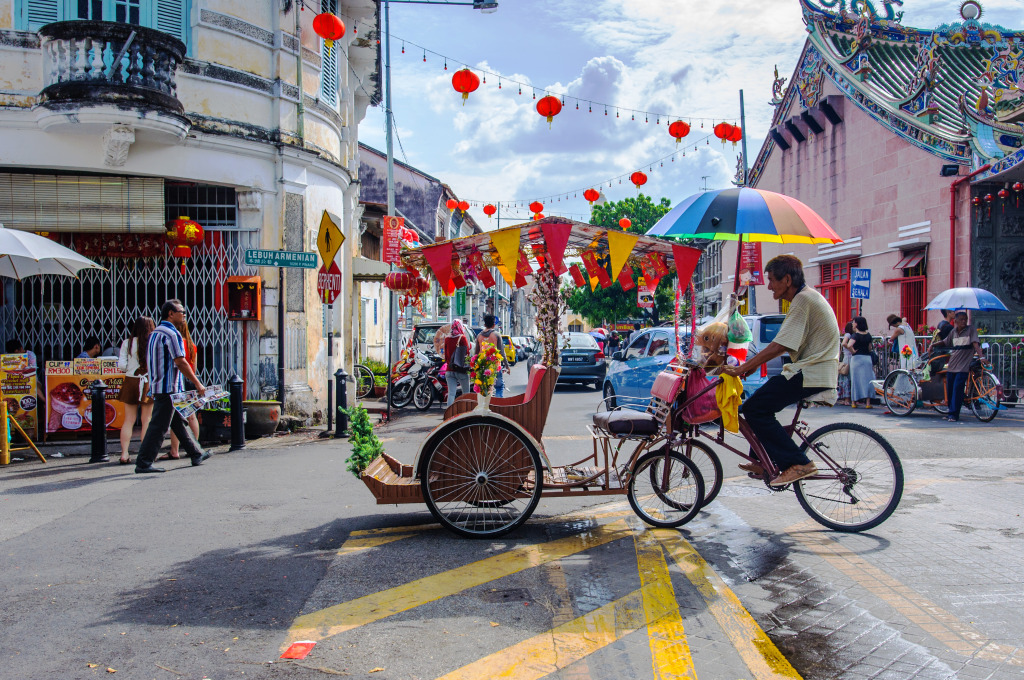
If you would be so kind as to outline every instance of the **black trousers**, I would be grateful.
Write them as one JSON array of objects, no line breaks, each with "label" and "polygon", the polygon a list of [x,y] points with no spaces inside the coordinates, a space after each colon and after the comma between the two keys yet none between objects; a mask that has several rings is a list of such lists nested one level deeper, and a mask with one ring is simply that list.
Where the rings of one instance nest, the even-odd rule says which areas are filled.
[{"label": "black trousers", "polygon": [[789,379],[781,375],[774,376],[758,389],[742,404],[740,411],[761,442],[769,456],[781,470],[785,470],[793,465],[811,462],[776,418],[776,414],[786,407],[794,404],[807,397],[822,391],[820,387],[804,388],[802,371],[798,373]]},{"label": "black trousers", "polygon": [[172,430],[179,440],[181,446],[192,459],[202,455],[202,449],[193,437],[187,423],[174,408],[170,396],[166,394],[156,394],[154,398],[154,402],[152,414],[147,430],[142,441],[136,462],[137,468],[145,468],[151,466],[155,461],[168,429]]}]

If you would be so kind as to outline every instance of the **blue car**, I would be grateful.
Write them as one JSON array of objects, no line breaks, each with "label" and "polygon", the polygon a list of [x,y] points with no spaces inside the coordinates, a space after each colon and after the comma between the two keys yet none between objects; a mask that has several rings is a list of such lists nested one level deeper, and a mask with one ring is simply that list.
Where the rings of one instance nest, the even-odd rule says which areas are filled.
[{"label": "blue car", "polygon": [[[603,397],[611,408],[619,403],[614,397],[627,397],[620,402],[624,406],[645,407],[651,395],[651,389],[657,376],[674,357],[676,349],[672,327],[659,327],[645,331],[632,340],[627,346],[612,355],[603,384]],[[756,372],[743,381],[745,398],[767,381],[767,377],[761,377],[760,372]],[[690,329],[679,329],[679,344],[684,352],[689,347]]]}]

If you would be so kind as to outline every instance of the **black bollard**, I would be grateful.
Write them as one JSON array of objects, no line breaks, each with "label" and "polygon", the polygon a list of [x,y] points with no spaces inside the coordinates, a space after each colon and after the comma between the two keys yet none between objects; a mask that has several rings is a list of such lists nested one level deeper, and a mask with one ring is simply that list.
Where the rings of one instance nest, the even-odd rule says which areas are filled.
[{"label": "black bollard", "polygon": [[229,392],[231,431],[231,442],[229,452],[246,448],[244,428],[243,388],[244,383],[237,373],[228,380]]},{"label": "black bollard", "polygon": [[336,424],[335,438],[342,438],[348,436],[347,430],[348,416],[345,410],[348,406],[347,399],[347,385],[348,375],[343,368],[339,368],[335,374],[336,390],[336,402],[338,406],[338,410]]},{"label": "black bollard", "polygon": [[105,398],[106,384],[99,378],[90,387],[92,421],[91,426],[91,452],[90,463],[98,463],[110,461],[106,448],[107,444],[106,435],[106,405]]}]

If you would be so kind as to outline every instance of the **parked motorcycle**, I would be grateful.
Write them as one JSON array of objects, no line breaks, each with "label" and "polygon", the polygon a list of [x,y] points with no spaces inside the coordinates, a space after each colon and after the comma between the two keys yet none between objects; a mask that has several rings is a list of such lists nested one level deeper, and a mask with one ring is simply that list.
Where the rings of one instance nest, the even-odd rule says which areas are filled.
[{"label": "parked motorcycle", "polygon": [[394,366],[392,372],[392,383],[390,403],[393,408],[403,408],[412,402],[415,388],[420,381],[421,376],[428,367],[432,366],[433,362],[426,353],[410,348],[402,352],[402,357]]},{"label": "parked motorcycle", "polygon": [[[436,399],[441,404],[447,403],[448,397],[448,388],[445,376],[447,366],[439,356],[432,356],[434,366],[426,370],[421,379],[414,389],[412,403],[418,410],[423,411],[429,409]],[[461,386],[457,386],[457,394],[461,394]]]}]

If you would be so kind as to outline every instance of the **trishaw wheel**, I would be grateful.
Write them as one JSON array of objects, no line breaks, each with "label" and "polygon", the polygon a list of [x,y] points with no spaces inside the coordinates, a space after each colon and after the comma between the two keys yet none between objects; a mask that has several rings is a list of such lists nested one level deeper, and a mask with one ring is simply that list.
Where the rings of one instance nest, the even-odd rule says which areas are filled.
[{"label": "trishaw wheel", "polygon": [[918,393],[917,383],[915,379],[908,371],[900,369],[892,372],[886,377],[883,386],[883,398],[887,407],[895,416],[908,416],[913,412],[916,406]]},{"label": "trishaw wheel", "polygon": [[998,413],[999,405],[998,383],[996,379],[991,373],[985,371],[969,378],[969,384],[968,397],[971,408],[978,420],[989,423]]},{"label": "trishaw wheel", "polygon": [[443,431],[423,452],[420,472],[423,497],[430,511],[444,527],[459,535],[467,537],[492,537],[504,534],[523,524],[533,512],[540,498],[543,477],[540,455],[533,443],[512,424],[484,417],[470,420]]},{"label": "trishaw wheel", "polygon": [[815,451],[809,451],[806,442],[801,448],[817,466],[819,474],[796,482],[794,488],[798,500],[806,512],[817,522],[836,531],[855,532],[873,528],[889,517],[899,504],[903,492],[904,476],[900,460],[889,442],[876,432],[859,424],[847,423],[832,423],[817,430],[807,437]]},{"label": "trishaw wheel", "polygon": [[[716,498],[722,487],[724,477],[722,465],[720,459],[710,446],[694,438],[690,438],[679,442],[673,445],[671,449],[690,459],[700,471],[704,484],[705,491],[703,505],[707,506]],[[658,473],[655,465],[649,469],[652,476],[651,484],[655,484],[655,477]]]},{"label": "trishaw wheel", "polygon": [[673,450],[667,451],[650,452],[640,458],[634,467],[627,489],[627,498],[634,512],[647,523],[660,528],[674,528],[689,522],[701,509],[704,496],[704,481],[696,465],[682,454]]}]

